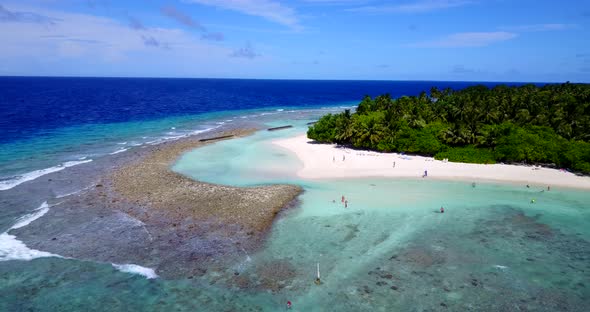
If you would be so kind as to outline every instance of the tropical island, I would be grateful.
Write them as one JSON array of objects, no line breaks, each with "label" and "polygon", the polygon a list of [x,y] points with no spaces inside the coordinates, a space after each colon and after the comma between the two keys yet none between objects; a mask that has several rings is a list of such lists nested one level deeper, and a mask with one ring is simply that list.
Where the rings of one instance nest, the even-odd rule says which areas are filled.
[{"label": "tropical island", "polygon": [[307,137],[321,143],[332,143],[383,152],[393,152],[432,156],[436,159],[454,162],[493,164],[498,162],[540,165],[557,168],[566,168],[577,173],[590,174],[590,85],[568,83],[561,84],[548,84],[540,87],[532,84],[516,87],[501,85],[491,88],[484,86],[475,86],[460,90],[430,88],[430,94],[423,92],[417,96],[405,96],[394,99],[388,94],[372,98],[366,95],[353,114],[348,110],[341,113],[325,115],[309,128]]}]

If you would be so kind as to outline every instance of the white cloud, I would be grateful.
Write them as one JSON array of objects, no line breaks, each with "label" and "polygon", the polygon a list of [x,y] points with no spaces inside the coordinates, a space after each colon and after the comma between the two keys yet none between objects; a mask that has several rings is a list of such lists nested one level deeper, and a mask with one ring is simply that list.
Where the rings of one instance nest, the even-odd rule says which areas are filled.
[{"label": "white cloud", "polygon": [[383,13],[420,13],[463,6],[474,3],[472,0],[424,0],[422,1],[410,2],[402,4],[390,5],[366,6],[349,9],[348,11],[376,14]]},{"label": "white cloud", "polygon": [[[189,70],[210,69],[214,70],[215,65],[227,62],[231,49],[215,44],[211,41],[205,41],[181,29],[171,28],[158,28],[145,26],[133,28],[125,23],[108,18],[84,14],[72,13],[36,8],[26,8],[10,7],[11,12],[27,12],[52,19],[53,24],[34,23],[11,19],[2,23],[0,29],[0,41],[2,45],[0,57],[9,69],[16,74],[35,74],[33,64],[38,64],[40,69],[45,69],[55,74],[68,74],[68,71],[92,71],[99,75],[106,72],[129,74],[142,73],[146,75],[157,70],[164,73],[184,72]],[[76,64],[67,69],[58,64]],[[73,68],[82,64],[85,68]]]},{"label": "white cloud", "polygon": [[449,47],[447,48],[458,47],[481,47],[490,45],[494,43],[500,42],[512,39],[518,36],[516,33],[506,32],[498,31],[500,32],[468,32],[452,34],[435,40],[409,44],[408,47],[431,47],[435,48],[437,47],[442,48]]},{"label": "white cloud", "polygon": [[556,31],[570,29],[576,26],[572,24],[552,23],[546,24],[540,24],[524,25],[504,27],[500,27],[499,29],[508,31],[523,32],[533,32],[552,31]]},{"label": "white cloud", "polygon": [[284,5],[279,2],[270,0],[186,0],[189,2],[198,3],[204,5],[213,6],[219,8],[240,12],[244,14],[261,17],[273,22],[284,25],[296,30],[300,30],[301,28],[296,12],[293,8]]}]

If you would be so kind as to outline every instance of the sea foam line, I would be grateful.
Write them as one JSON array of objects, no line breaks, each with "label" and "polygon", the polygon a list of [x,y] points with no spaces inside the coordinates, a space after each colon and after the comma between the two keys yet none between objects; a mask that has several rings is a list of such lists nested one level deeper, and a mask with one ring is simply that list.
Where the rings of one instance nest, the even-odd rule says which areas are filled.
[{"label": "sea foam line", "polygon": [[123,148],[118,150],[117,150],[108,154],[113,155],[124,152],[128,150],[128,148]]},{"label": "sea foam line", "polygon": [[55,196],[56,199],[58,199],[73,195],[74,195],[87,190],[93,187],[93,185],[89,185],[91,186],[88,186],[79,190],[70,193],[60,194]]},{"label": "sea foam line", "polygon": [[61,256],[47,252],[32,249],[26,246],[23,242],[16,239],[16,236],[9,234],[10,231],[16,229],[24,227],[46,214],[49,210],[49,206],[46,201],[43,204],[32,212],[18,218],[16,223],[6,231],[0,235],[0,261],[17,260],[23,260],[28,261],[36,258],[47,257],[61,257]]},{"label": "sea foam line", "polygon": [[[21,241],[17,239],[15,235],[8,234],[12,230],[22,228],[45,215],[49,210],[49,205],[45,202],[32,212],[22,216],[17,219],[15,224],[13,225],[6,231],[0,235],[0,261],[18,260],[27,261],[44,257],[54,257],[63,258],[62,256],[29,248]],[[153,269],[133,264],[112,264],[112,266],[121,271],[140,275],[150,279],[158,278],[158,276]]]},{"label": "sea foam line", "polygon": [[145,142],[145,144],[152,145],[158,145],[169,141],[173,141],[199,134],[214,130],[222,126],[222,124],[219,124],[219,125],[209,128],[199,130],[195,130],[181,134],[177,135],[173,135],[172,133],[166,133],[170,136],[159,137],[154,140]]},{"label": "sea foam line", "polygon": [[145,267],[140,266],[135,264],[116,264],[112,263],[112,266],[118,270],[122,272],[130,273],[133,274],[137,274],[145,277],[148,279],[153,279],[158,278],[158,276],[153,269]]},{"label": "sea foam line", "polygon": [[73,161],[68,161],[56,166],[51,167],[43,169],[33,171],[12,177],[6,180],[0,182],[0,190],[7,190],[12,188],[25,182],[33,180],[47,174],[63,170],[63,169],[77,165],[87,163],[92,161],[92,159],[85,160]]}]

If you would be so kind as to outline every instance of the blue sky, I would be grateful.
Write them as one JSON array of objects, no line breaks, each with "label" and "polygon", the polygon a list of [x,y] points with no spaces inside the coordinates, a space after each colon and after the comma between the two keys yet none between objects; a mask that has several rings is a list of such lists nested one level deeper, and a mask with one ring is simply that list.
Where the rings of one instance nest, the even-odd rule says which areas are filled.
[{"label": "blue sky", "polygon": [[574,82],[590,82],[590,0],[543,1],[513,0],[307,0],[288,1],[266,0],[184,0],[170,1],[148,0],[126,1],[104,0],[38,0],[0,1],[0,75],[175,77],[318,79],[425,80]]}]

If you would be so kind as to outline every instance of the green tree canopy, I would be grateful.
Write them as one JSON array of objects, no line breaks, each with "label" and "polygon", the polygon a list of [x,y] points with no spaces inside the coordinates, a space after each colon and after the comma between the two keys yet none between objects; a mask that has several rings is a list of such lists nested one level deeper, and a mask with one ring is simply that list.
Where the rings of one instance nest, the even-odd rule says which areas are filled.
[{"label": "green tree canopy", "polygon": [[501,85],[491,88],[484,86],[475,86],[460,90],[431,88],[429,96],[425,91],[416,96],[404,96],[394,99],[388,94],[372,98],[366,95],[352,115],[349,110],[339,114],[328,114],[308,129],[308,137],[320,142],[346,144],[361,148],[390,152],[403,152],[434,156],[439,159],[446,158],[452,161],[484,163],[503,162],[551,165],[567,168],[580,172],[590,173],[590,85],[568,83],[552,84],[539,87],[531,84],[515,87]]}]

